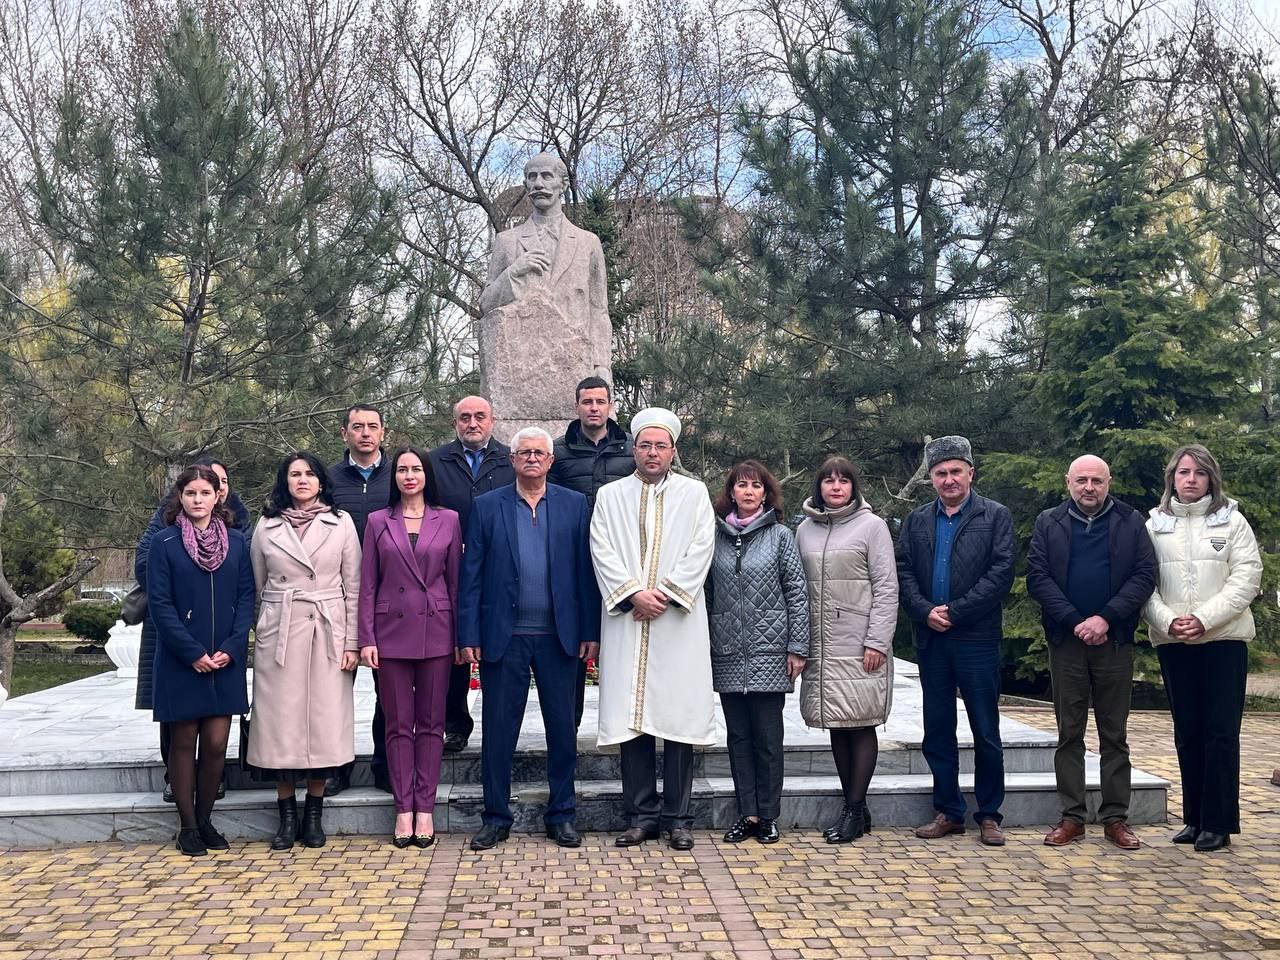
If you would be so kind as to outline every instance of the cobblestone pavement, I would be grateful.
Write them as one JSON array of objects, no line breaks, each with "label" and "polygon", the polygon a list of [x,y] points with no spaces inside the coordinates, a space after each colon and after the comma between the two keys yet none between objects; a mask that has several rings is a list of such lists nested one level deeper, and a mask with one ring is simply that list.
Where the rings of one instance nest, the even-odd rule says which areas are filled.
[{"label": "cobblestone pavement", "polygon": [[[729,846],[703,831],[693,852],[677,855],[656,843],[621,851],[604,835],[589,835],[579,851],[561,851],[538,837],[518,837],[480,856],[465,849],[465,837],[445,837],[429,851],[398,851],[376,838],[335,839],[324,849],[270,855],[263,843],[236,844],[232,852],[191,861],[154,845],[109,844],[0,854],[0,960],[39,960],[129,957],[282,957],[353,960],[690,955],[706,958],[985,957],[1173,957],[1280,958],[1280,790],[1267,782],[1280,757],[1280,716],[1245,719],[1243,779],[1244,829],[1229,851],[1203,856],[1167,842],[1177,825],[1140,827],[1144,849],[1127,855],[1106,844],[1094,825],[1086,841],[1060,851],[1042,846],[1040,829],[1012,829],[1006,848],[983,848],[973,834],[921,842],[902,829],[882,829],[852,845],[833,847],[812,835],[789,834],[777,846]],[[1164,714],[1140,714],[1131,721],[1132,753],[1141,767],[1176,780],[1170,723]],[[1053,722],[1046,711],[1018,710],[1019,719],[1045,727]]]}]

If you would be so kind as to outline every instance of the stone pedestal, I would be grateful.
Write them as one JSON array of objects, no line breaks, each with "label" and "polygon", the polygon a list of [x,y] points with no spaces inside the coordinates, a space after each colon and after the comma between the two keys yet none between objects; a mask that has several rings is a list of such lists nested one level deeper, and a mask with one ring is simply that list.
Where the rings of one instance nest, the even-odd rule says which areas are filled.
[{"label": "stone pedestal", "polygon": [[105,651],[117,668],[116,673],[123,678],[137,678],[142,629],[141,625],[129,626],[119,619],[109,631],[109,638],[105,646]]}]

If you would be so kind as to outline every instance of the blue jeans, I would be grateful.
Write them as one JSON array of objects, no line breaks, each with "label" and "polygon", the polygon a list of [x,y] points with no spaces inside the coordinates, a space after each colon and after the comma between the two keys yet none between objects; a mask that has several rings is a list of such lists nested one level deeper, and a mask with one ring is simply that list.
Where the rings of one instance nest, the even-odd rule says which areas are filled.
[{"label": "blue jeans", "polygon": [[917,652],[923,699],[924,731],[922,750],[934,779],[933,798],[935,809],[953,822],[964,823],[966,804],[959,785],[959,753],[956,733],[957,723],[956,692],[958,687],[968,715],[975,748],[975,821],[990,819],[998,823],[1002,820],[999,810],[1004,798],[1003,752],[999,724],[998,700],[1000,689],[1000,640],[951,640],[935,634]]}]

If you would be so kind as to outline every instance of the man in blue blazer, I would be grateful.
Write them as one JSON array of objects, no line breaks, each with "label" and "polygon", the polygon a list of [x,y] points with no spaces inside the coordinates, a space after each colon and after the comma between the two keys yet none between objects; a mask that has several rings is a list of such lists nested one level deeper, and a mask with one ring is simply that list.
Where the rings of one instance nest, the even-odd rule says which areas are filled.
[{"label": "man in blue blazer", "polygon": [[584,495],[545,481],[553,459],[553,439],[546,431],[530,426],[512,438],[510,458],[517,477],[513,485],[476,497],[469,517],[461,578],[458,646],[465,661],[480,663],[483,736],[481,758],[484,797],[483,824],[470,843],[472,850],[488,850],[507,838],[513,819],[509,804],[512,761],[526,706],[531,672],[537,685],[546,738],[549,796],[545,817],[547,836],[562,846],[577,847],[581,842],[574,825],[576,749],[574,694],[578,660],[598,656],[601,601],[590,557],[588,504]]}]

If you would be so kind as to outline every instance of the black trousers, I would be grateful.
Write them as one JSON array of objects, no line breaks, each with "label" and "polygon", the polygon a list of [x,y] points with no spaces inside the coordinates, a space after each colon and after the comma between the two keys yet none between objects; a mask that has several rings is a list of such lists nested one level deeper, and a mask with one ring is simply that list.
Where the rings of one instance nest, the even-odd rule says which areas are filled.
[{"label": "black trousers", "polygon": [[470,689],[471,667],[469,663],[453,666],[450,678],[445,710],[445,735],[456,734],[469,739],[474,727],[474,720],[470,714],[468,704],[468,694]]},{"label": "black trousers", "polygon": [[728,753],[738,807],[739,815],[775,819],[779,817],[784,773],[783,741],[784,737],[783,711],[786,693],[721,693],[720,697],[726,724]]},{"label": "black trousers", "polygon": [[1173,718],[1175,743],[1182,782],[1184,824],[1215,833],[1239,833],[1240,736],[1247,672],[1247,643],[1239,640],[1221,640],[1199,644],[1167,643],[1156,647]]},{"label": "black trousers", "polygon": [[624,809],[629,827],[641,827],[647,830],[691,828],[693,819],[690,809],[694,750],[692,744],[666,740],[663,749],[664,764],[663,791],[660,801],[657,789],[656,764],[656,744],[654,736],[644,734],[621,744],[621,763]]}]

